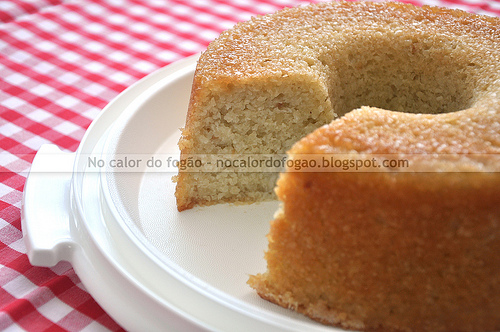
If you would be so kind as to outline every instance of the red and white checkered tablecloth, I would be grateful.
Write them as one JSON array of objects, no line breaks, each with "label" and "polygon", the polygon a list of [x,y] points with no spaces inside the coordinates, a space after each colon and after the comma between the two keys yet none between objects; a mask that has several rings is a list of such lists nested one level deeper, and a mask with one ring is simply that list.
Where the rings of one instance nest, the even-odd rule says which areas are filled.
[{"label": "red and white checkered tablecloth", "polygon": [[[121,330],[120,325],[107,315],[87,292],[68,263],[60,263],[52,268],[33,267],[29,263],[22,237],[20,214],[23,187],[35,153],[43,143],[52,143],[68,151],[75,151],[85,131],[103,107],[128,86],[159,68],[203,50],[220,32],[254,15],[272,12],[284,7],[305,4],[305,0],[95,0],[0,0],[0,330],[13,331],[21,330],[36,331],[46,330],[93,331]],[[430,0],[410,2],[418,5],[423,3],[457,8],[488,15],[500,15],[500,2],[481,0]]]}]

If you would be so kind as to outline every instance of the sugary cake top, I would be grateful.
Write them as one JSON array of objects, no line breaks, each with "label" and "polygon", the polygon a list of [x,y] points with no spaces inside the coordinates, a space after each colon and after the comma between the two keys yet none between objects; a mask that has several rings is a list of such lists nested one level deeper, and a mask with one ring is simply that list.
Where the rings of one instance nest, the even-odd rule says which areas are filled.
[{"label": "sugary cake top", "polygon": [[197,75],[201,79],[208,80],[225,77],[241,79],[247,77],[267,77],[303,71],[319,70],[324,64],[322,57],[330,52],[345,49],[347,44],[365,36],[369,37],[377,33],[382,34],[389,38],[396,36],[410,40],[415,39],[417,35],[426,36],[446,35],[465,39],[479,49],[487,48],[486,40],[500,40],[500,19],[467,13],[462,11],[425,6],[421,7],[398,3],[342,2],[331,2],[286,9],[269,15],[256,17],[222,33],[208,48],[200,60],[203,64]]}]

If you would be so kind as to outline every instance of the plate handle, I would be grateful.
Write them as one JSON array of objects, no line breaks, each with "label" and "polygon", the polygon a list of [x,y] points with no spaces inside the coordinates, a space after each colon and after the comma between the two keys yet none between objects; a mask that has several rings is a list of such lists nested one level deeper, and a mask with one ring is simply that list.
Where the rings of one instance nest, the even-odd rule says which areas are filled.
[{"label": "plate handle", "polygon": [[22,214],[21,218],[24,241],[26,245],[28,257],[32,265],[51,267],[64,260],[70,261],[77,244],[72,236],[70,226],[71,217],[70,198],[70,187],[73,166],[75,158],[75,153],[68,153],[61,151],[56,145],[48,144],[41,147],[34,158],[31,169],[25,184],[23,196]]}]

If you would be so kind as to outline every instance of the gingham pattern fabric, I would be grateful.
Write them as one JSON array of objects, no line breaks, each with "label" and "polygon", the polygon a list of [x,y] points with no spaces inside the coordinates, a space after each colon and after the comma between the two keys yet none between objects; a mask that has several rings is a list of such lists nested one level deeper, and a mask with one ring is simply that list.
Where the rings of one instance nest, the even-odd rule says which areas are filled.
[{"label": "gingham pattern fabric", "polygon": [[[20,214],[23,187],[34,155],[43,143],[53,143],[67,151],[75,151],[87,127],[105,105],[127,87],[146,75],[170,63],[201,51],[222,31],[254,15],[272,12],[287,6],[294,6],[310,2],[302,0],[78,0],[0,0],[0,330],[7,331],[27,330],[32,331],[52,330],[85,331],[119,331],[122,327],[105,313],[87,292],[68,263],[60,263],[52,268],[33,267],[29,263],[22,237]],[[410,1],[418,6],[423,3],[463,9],[481,14],[500,15],[500,2],[474,0]]]}]

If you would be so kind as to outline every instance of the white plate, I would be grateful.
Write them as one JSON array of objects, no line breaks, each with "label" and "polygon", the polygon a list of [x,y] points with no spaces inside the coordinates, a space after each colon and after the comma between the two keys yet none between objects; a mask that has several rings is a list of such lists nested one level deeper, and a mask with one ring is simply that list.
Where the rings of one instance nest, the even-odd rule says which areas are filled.
[{"label": "white plate", "polygon": [[[175,174],[148,167],[146,162],[152,158],[178,157],[177,141],[185,119],[196,59],[196,55],[166,67],[148,76],[121,94],[107,106],[89,128],[76,153],[63,153],[52,145],[42,147],[35,158],[25,186],[22,223],[30,260],[33,265],[52,266],[63,259],[70,262],[88,290],[107,312],[125,328],[132,331],[193,331],[204,330],[227,331],[332,331],[336,329],[321,325],[293,312],[260,299],[246,283],[249,275],[266,270],[263,254],[267,246],[266,236],[277,202],[271,202],[240,206],[226,204],[177,212],[171,178]],[[123,160],[126,156],[129,167],[119,168],[111,167],[111,160]],[[133,165],[129,160],[142,160]]]}]

